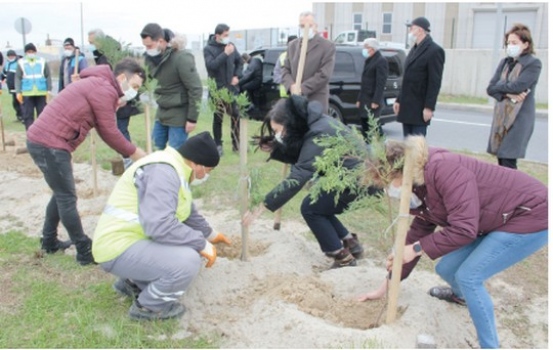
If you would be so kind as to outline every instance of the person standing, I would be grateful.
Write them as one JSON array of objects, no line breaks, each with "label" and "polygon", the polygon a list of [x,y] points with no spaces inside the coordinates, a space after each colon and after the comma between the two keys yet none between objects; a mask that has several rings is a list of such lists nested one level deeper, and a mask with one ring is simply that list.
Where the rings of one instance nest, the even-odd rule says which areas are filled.
[{"label": "person standing", "polygon": [[185,142],[189,135],[196,127],[203,90],[193,55],[188,50],[174,50],[165,39],[165,32],[158,23],[149,23],[142,30],[140,34],[142,42],[146,49],[145,60],[150,76],[157,81],[157,86],[154,92],[158,106],[152,136],[154,144],[157,149],[162,150],[168,145],[177,149]]},{"label": "person standing", "polygon": [[414,44],[406,59],[401,89],[393,107],[394,112],[397,116],[397,121],[403,124],[403,131],[404,137],[411,135],[421,135],[426,136],[427,130],[434,113],[438,95],[441,87],[442,77],[445,60],[445,51],[435,43],[430,35],[430,23],[425,17],[417,17],[409,25],[409,40]]},{"label": "person standing", "polygon": [[36,55],[37,51],[36,47],[33,43],[29,43],[24,47],[25,56],[18,60],[18,65],[15,77],[15,83],[16,97],[18,101],[22,106],[23,120],[26,130],[32,125],[35,119],[35,109],[37,117],[41,114],[47,103],[47,96],[51,90],[51,78],[49,66],[45,59]]},{"label": "person standing", "polygon": [[169,146],[163,150],[152,153],[131,166],[117,182],[96,227],[93,243],[93,256],[104,270],[119,277],[113,286],[116,292],[132,298],[133,302],[129,310],[129,318],[137,320],[154,320],[181,317],[186,309],[178,301],[199,272],[202,256],[208,260],[206,267],[211,267],[216,260],[216,249],[212,244],[220,242],[231,243],[224,235],[212,229],[193,203],[191,186],[205,182],[211,171],[219,164],[219,157],[215,142],[208,131],[190,137],[177,151]]},{"label": "person standing", "polygon": [[263,61],[261,56],[252,57],[247,53],[243,53],[241,57],[242,57],[244,64],[248,65],[239,81],[239,88],[241,92],[245,91],[248,95],[251,105],[248,111],[255,111],[259,109],[259,90],[262,84],[263,78]]},{"label": "person standing", "polygon": [[[71,38],[66,38],[63,44],[64,49],[59,71],[59,84],[58,93],[60,92],[72,82],[79,78],[80,72],[88,66],[84,53],[80,52],[78,57],[76,57],[76,51],[77,47],[75,47],[74,40]],[[75,75],[75,67],[77,67],[77,72]]]},{"label": "person standing", "polygon": [[492,125],[487,152],[497,156],[499,165],[511,168],[517,169],[517,158],[524,158],[529,140],[533,132],[535,120],[535,90],[542,68],[542,62],[534,56],[535,52],[530,31],[526,25],[516,23],[505,35],[504,39],[507,49],[507,57],[501,60],[487,88],[487,93],[496,100]]},{"label": "person standing", "polygon": [[302,35],[305,27],[309,28],[307,53],[303,70],[303,74],[300,87],[296,84],[296,80],[299,67],[302,37],[292,41],[288,45],[287,54],[282,71],[282,81],[288,93],[306,96],[309,101],[319,101],[323,107],[323,111],[327,112],[329,105],[329,82],[334,69],[336,48],[335,44],[324,38],[317,32],[317,24],[315,20],[315,15],[311,12],[302,12],[299,17],[299,25]]},{"label": "person standing", "polygon": [[144,151],[126,140],[116,127],[115,112],[123,96],[127,100],[135,97],[144,80],[146,74],[139,63],[132,59],[126,59],[117,64],[113,73],[107,65],[88,68],[81,73],[81,79],[69,85],[51,102],[47,105],[40,117],[27,131],[27,148],[37,167],[41,170],[48,185],[53,192],[52,196],[47,206],[42,234],[42,249],[49,253],[65,249],[69,245],[58,240],[58,227],[60,220],[77,249],[76,259],[79,264],[84,265],[95,263],[91,251],[91,240],[84,232],[77,208],[77,196],[73,174],[71,154],[85,139],[90,130],[94,127],[105,143],[119,153],[137,160],[145,155]]},{"label": "person standing", "polygon": [[[467,156],[428,146],[424,137],[419,135],[407,137],[403,142],[388,142],[386,146],[386,161],[376,160],[365,163],[375,165],[366,173],[376,173],[371,169],[380,169],[384,166],[394,168],[382,186],[389,182],[387,192],[390,197],[400,198],[403,179],[403,165],[407,147],[411,150],[413,169],[413,187],[411,196],[410,213],[414,216],[407,234],[403,254],[401,279],[407,278],[423,255],[433,260],[440,259],[435,268],[436,272],[449,285],[433,287],[428,291],[430,295],[439,299],[466,306],[475,327],[481,349],[500,347],[494,312],[494,303],[486,287],[486,281],[495,275],[524,260],[548,244],[548,188],[541,182],[525,173],[499,166]],[[384,280],[378,289],[359,297],[360,301],[383,298],[386,293],[388,281]],[[394,255],[387,257],[386,268],[391,271]],[[382,183],[383,179],[373,174],[374,182]],[[449,323],[442,325],[449,329],[456,327]]]},{"label": "person standing", "polygon": [[[369,128],[368,117],[369,111],[378,122],[382,107],[384,103],[384,97],[383,93],[386,85],[388,74],[388,62],[382,55],[379,49],[379,42],[374,38],[369,38],[364,40],[364,47],[362,51],[363,56],[366,58],[362,75],[360,90],[356,105],[359,109],[359,113],[361,122],[362,132],[366,142],[370,142],[368,134]],[[378,131],[381,136],[384,136],[380,122],[378,125]]]},{"label": "person standing", "polygon": [[110,54],[114,55],[113,54],[121,51],[121,44],[110,36],[105,34],[101,29],[96,28],[89,31],[88,33],[89,51],[92,52],[94,60],[96,65],[105,64],[109,65],[111,67],[112,63],[106,54],[107,51],[114,51]]},{"label": "person standing", "polygon": [[17,120],[23,123],[23,117],[21,105],[17,99],[15,85],[15,78],[17,70],[19,58],[14,50],[8,50],[7,55],[7,61],[3,68],[0,78],[0,80],[6,84],[9,91],[12,96],[12,105],[15,111]]},{"label": "person standing", "polygon": [[[279,84],[279,90],[281,99],[289,96],[285,87],[282,83],[282,67],[284,66],[285,60],[287,56],[287,49],[280,54],[278,59],[273,70],[273,79],[274,83]],[[287,45],[293,40],[297,39],[297,35],[290,35],[287,39]]]},{"label": "person standing", "polygon": [[[227,24],[218,24],[215,29],[215,33],[210,38],[203,51],[208,77],[215,81],[217,89],[221,89],[226,88],[230,93],[235,95],[239,94],[239,81],[242,75],[243,66],[242,59],[234,44],[230,42],[229,34],[230,28]],[[231,118],[231,132],[232,150],[236,153],[239,149],[239,137],[240,133],[239,112],[237,105],[234,101],[226,108]],[[222,127],[223,119],[223,115],[222,111],[216,110],[213,116],[213,122],[212,126],[214,138],[221,156],[223,155]]]}]

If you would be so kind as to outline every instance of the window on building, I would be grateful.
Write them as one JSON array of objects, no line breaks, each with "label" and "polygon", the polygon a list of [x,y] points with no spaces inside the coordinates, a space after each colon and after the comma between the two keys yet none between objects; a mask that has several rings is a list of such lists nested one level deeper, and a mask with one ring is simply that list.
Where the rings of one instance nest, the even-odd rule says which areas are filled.
[{"label": "window on building", "polygon": [[363,17],[361,13],[354,13],[353,16],[353,29],[356,30],[361,30],[362,28]]},{"label": "window on building", "polygon": [[383,13],[383,21],[382,34],[391,34],[392,26],[392,13]]}]

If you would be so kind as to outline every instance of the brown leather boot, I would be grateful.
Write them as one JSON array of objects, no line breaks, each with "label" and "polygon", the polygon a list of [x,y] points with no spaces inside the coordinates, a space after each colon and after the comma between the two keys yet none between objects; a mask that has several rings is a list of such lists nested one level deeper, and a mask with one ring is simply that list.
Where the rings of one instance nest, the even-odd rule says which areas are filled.
[{"label": "brown leather boot", "polygon": [[344,247],[349,249],[350,253],[357,259],[361,259],[363,256],[364,250],[358,239],[358,238],[357,234],[353,233],[352,234],[350,234],[354,237],[349,239],[344,239],[343,242]]},{"label": "brown leather boot", "polygon": [[356,260],[347,248],[342,248],[338,253],[334,255],[330,254],[327,253],[327,256],[334,258],[334,261],[330,268],[331,269],[339,268],[349,266],[356,266],[357,264]]}]

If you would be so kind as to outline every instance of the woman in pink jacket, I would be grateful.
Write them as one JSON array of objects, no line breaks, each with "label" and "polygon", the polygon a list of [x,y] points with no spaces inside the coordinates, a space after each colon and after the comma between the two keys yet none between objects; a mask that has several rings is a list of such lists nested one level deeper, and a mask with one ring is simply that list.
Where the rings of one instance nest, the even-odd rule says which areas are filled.
[{"label": "woman in pink jacket", "polygon": [[[484,285],[487,279],[526,258],[546,245],[548,241],[548,189],[544,184],[523,172],[480,161],[474,158],[452,153],[442,149],[428,148],[423,137],[413,135],[404,142],[389,143],[387,147],[387,161],[392,165],[403,157],[406,146],[411,148],[415,163],[413,189],[410,204],[410,213],[415,216],[407,235],[403,259],[402,280],[408,276],[423,254],[432,259],[442,258],[436,266],[436,272],[448,283],[449,287],[434,287],[429,292],[433,297],[467,306],[477,332],[481,348],[499,348],[499,342],[495,322],[493,302]],[[393,171],[387,191],[389,196],[399,198],[402,181],[402,168]],[[380,288],[361,297],[360,301],[381,298],[386,292],[387,284],[385,280]],[[388,258],[387,269],[391,269],[393,258],[393,254]],[[378,179],[374,171],[374,180],[384,186],[386,181]]]},{"label": "woman in pink jacket", "polygon": [[[71,154],[85,139],[91,129],[95,128],[104,142],[113,149],[124,156],[136,160],[145,155],[144,151],[129,142],[117,128],[115,115],[116,111],[122,104],[121,99],[132,100],[145,79],[145,72],[138,62],[131,59],[125,59],[117,64],[113,72],[108,65],[87,68],[80,73],[80,79],[67,86],[52,102],[48,104],[38,118],[27,130],[27,148],[36,165],[40,168],[48,185],[54,192],[46,208],[45,220],[42,232],[41,247],[47,254],[68,248],[73,242],[77,251],[76,261],[82,265],[95,263],[91,251],[91,240],[84,232],[77,208],[77,198],[71,160]],[[72,241],[59,241],[57,232],[60,220]]]}]

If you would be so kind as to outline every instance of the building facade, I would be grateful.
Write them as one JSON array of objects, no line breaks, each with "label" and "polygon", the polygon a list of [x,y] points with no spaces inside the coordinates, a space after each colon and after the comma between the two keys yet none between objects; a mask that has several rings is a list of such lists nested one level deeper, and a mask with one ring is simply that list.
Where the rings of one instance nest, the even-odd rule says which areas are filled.
[{"label": "building facade", "polygon": [[[330,38],[335,38],[339,32],[358,29],[375,30],[379,41],[406,43],[407,31],[406,23],[417,17],[424,16],[430,21],[433,39],[445,49],[492,49],[499,39],[498,45],[502,45],[502,35],[516,22],[522,23],[528,26],[532,34],[536,49],[548,49],[548,4],[544,2],[527,3],[443,2],[430,2],[426,3],[418,2],[356,2],[320,3],[314,2],[313,11],[316,15],[320,28],[327,28]],[[498,38],[496,31],[500,34]]]}]

